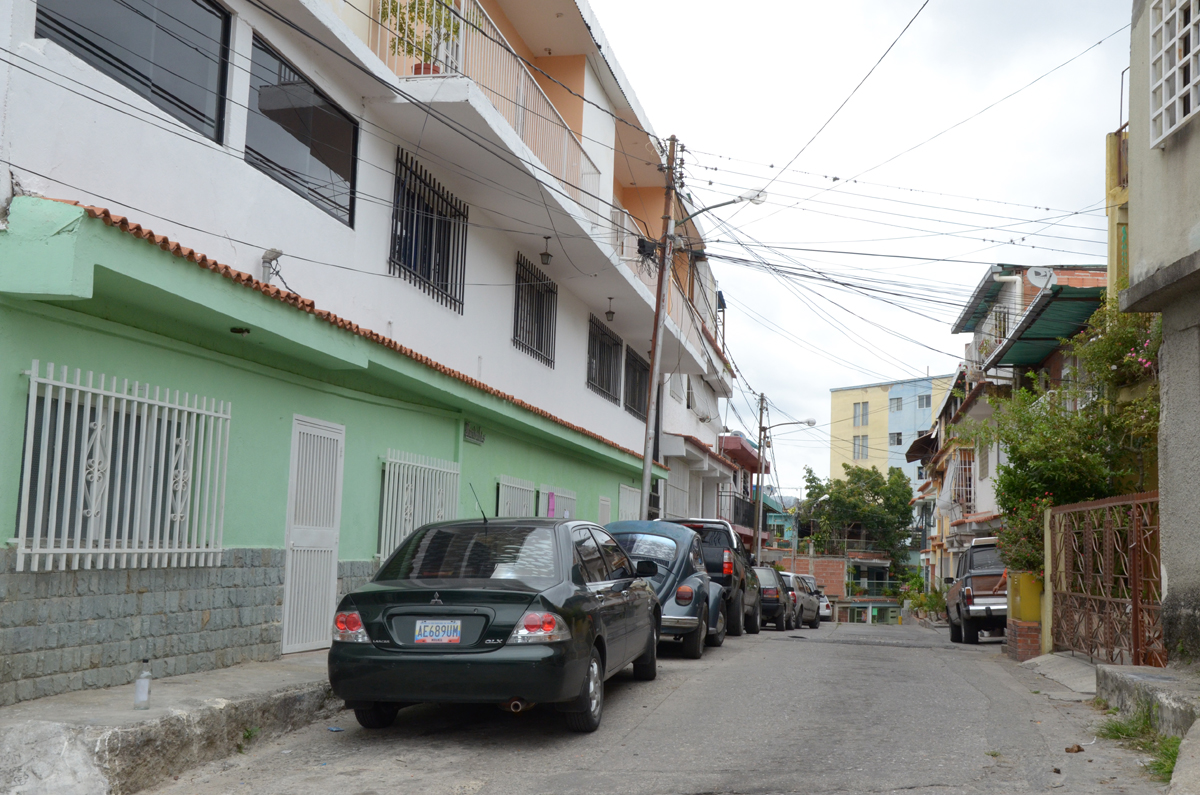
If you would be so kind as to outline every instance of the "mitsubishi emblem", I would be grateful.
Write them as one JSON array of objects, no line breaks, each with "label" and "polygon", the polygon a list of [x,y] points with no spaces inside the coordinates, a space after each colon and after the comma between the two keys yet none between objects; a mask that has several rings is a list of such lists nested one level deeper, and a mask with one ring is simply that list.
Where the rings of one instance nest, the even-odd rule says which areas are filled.
[{"label": "mitsubishi emblem", "polygon": [[433,597],[430,602],[431,605],[442,605],[443,603],[438,593],[436,591]]}]

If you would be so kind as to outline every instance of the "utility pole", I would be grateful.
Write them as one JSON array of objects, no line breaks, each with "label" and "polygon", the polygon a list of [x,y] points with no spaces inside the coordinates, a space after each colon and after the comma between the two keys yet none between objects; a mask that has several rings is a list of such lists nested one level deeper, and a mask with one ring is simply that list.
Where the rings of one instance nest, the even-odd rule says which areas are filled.
[{"label": "utility pole", "polygon": [[763,517],[763,472],[764,466],[766,429],[763,424],[766,404],[765,394],[760,394],[759,430],[758,447],[758,482],[756,496],[756,514],[754,532],[755,546],[755,559],[756,565],[761,565],[761,532]]},{"label": "utility pole", "polygon": [[[646,415],[646,433],[643,464],[640,515],[641,520],[648,520],[654,448],[656,433],[658,397],[660,388],[662,335],[665,323],[667,298],[670,282],[670,268],[673,262],[674,212],[676,137],[670,136],[666,172],[662,239],[661,243],[655,314],[651,343],[651,360],[649,398]],[[663,507],[660,503],[660,516]]]}]

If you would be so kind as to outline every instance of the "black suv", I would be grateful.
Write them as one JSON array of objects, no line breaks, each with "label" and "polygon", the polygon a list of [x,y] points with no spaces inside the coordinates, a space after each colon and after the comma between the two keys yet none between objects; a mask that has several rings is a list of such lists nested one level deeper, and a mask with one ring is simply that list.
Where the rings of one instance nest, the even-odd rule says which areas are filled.
[{"label": "black suv", "polygon": [[738,636],[744,631],[754,634],[761,630],[762,603],[758,578],[753,569],[753,559],[746,551],[742,542],[729,523],[718,519],[681,519],[672,522],[692,529],[700,536],[705,566],[712,581],[721,585],[729,620],[728,634]]}]

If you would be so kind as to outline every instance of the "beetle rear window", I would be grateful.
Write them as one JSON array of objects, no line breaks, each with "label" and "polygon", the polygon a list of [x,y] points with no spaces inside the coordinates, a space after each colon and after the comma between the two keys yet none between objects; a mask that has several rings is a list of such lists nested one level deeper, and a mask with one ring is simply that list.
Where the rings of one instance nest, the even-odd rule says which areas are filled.
[{"label": "beetle rear window", "polygon": [[381,568],[375,579],[379,581],[438,579],[510,579],[526,581],[559,581],[559,576],[553,531],[546,527],[487,527],[483,525],[465,526],[437,526],[420,528],[412,533]]},{"label": "beetle rear window", "polygon": [[662,536],[637,533],[625,533],[614,536],[629,556],[636,559],[651,560],[662,565],[669,566],[674,563],[678,548],[676,542],[672,539]]}]

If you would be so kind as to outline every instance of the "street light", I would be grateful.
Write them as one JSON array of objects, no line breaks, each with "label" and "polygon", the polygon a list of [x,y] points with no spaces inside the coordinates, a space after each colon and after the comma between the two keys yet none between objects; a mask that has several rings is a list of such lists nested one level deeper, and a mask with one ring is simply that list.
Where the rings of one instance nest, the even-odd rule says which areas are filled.
[{"label": "street light", "polygon": [[761,540],[763,505],[763,468],[764,448],[766,441],[766,434],[770,429],[791,425],[804,425],[810,427],[817,425],[817,419],[809,418],[804,420],[779,423],[764,427],[761,425],[763,412],[766,402],[765,394],[760,396],[760,423],[758,467],[758,485],[756,497],[755,540],[755,560],[759,561],[761,554]]},{"label": "street light", "polygon": [[703,213],[725,206],[746,201],[757,205],[765,202],[767,195],[763,190],[749,190],[731,200],[699,209],[677,222],[673,217],[673,204],[669,198],[673,189],[672,175],[674,166],[675,139],[672,135],[668,163],[668,192],[666,213],[667,227],[662,244],[654,323],[651,344],[650,392],[646,415],[646,428],[643,459],[640,516],[641,520],[648,520],[658,399],[661,377],[661,338],[665,321],[665,308],[670,281],[667,270],[672,260],[672,249],[677,225],[681,225]]}]

